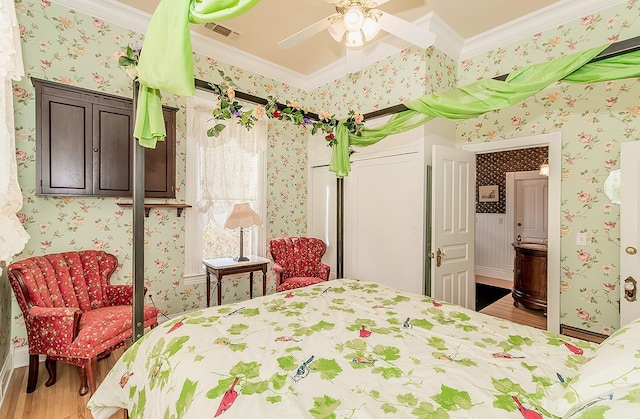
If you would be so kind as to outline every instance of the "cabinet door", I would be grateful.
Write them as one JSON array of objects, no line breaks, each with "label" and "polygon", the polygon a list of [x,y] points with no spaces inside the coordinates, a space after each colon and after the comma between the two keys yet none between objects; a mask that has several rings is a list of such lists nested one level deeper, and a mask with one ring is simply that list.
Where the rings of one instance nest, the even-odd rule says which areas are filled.
[{"label": "cabinet door", "polygon": [[166,140],[157,142],[155,149],[145,149],[145,194],[147,197],[168,198],[175,198],[175,152],[176,148],[175,139],[175,111],[164,109],[163,114],[165,123],[166,135]]},{"label": "cabinet door", "polygon": [[37,192],[44,194],[75,195],[89,195],[93,194],[92,169],[92,154],[91,103],[76,99],[43,94],[36,122],[39,132],[37,140],[41,152],[37,154],[39,170],[38,175]]},{"label": "cabinet door", "polygon": [[[133,163],[133,130],[134,118],[130,99],[37,79],[32,79],[36,90],[37,145],[36,149],[37,171],[38,175],[36,193],[46,195],[79,195],[132,197]],[[163,107],[167,136],[165,142],[158,142],[157,148],[145,150],[145,197],[175,198],[175,125],[177,109]]]},{"label": "cabinet door", "polygon": [[126,109],[103,105],[93,104],[93,151],[94,195],[107,196],[121,196],[130,195],[131,162],[131,146],[133,131],[131,109]]}]

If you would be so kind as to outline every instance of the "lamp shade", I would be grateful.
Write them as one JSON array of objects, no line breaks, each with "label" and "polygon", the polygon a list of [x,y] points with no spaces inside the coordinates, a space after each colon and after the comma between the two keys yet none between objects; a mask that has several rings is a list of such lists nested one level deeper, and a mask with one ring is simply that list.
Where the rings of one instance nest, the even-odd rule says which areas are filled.
[{"label": "lamp shade", "polygon": [[234,229],[239,227],[246,228],[256,225],[262,225],[262,218],[252,209],[248,203],[242,203],[240,204],[235,204],[225,223],[224,228],[230,229]]},{"label": "lamp shade", "polygon": [[360,30],[356,31],[348,31],[347,34],[346,42],[346,46],[351,47],[359,47],[363,45],[363,41],[362,34]]},{"label": "lamp shade", "polygon": [[381,26],[379,22],[371,17],[367,17],[364,22],[362,30],[367,41],[371,41],[381,30]]},{"label": "lamp shade", "polygon": [[362,27],[365,21],[365,16],[360,6],[356,5],[351,5],[344,15],[344,24],[345,28],[349,31],[359,31]]},{"label": "lamp shade", "polygon": [[344,21],[342,19],[338,19],[329,26],[328,31],[329,33],[335,41],[340,42],[341,42],[343,38],[346,31],[345,24],[344,26]]}]

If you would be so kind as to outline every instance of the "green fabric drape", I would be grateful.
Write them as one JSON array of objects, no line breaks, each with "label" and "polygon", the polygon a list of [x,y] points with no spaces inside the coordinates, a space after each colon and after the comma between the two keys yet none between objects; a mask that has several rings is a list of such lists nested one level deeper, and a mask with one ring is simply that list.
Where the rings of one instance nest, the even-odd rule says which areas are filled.
[{"label": "green fabric drape", "polygon": [[372,129],[364,128],[359,136],[349,133],[347,129],[335,131],[337,143],[333,150],[330,168],[339,178],[345,177],[350,172],[349,153],[349,145],[365,147],[374,144],[389,135],[406,131],[417,127],[436,117],[442,117],[453,120],[463,120],[473,118],[487,112],[504,108],[519,102],[537,93],[555,82],[562,81],[577,83],[599,82],[632,77],[640,77],[640,50],[593,62],[589,62],[609,45],[605,45],[544,63],[533,65],[511,73],[505,81],[490,79],[483,79],[465,86],[440,93],[428,95],[405,103],[408,110],[397,113],[386,124]]},{"label": "green fabric drape", "polygon": [[242,14],[255,5],[259,0],[161,0],[152,17],[147,30],[138,67],[138,76],[140,87],[134,134],[142,146],[154,148],[156,141],[163,140],[166,135],[162,113],[160,90],[183,96],[191,96],[195,93],[192,48],[189,24],[222,21]]}]

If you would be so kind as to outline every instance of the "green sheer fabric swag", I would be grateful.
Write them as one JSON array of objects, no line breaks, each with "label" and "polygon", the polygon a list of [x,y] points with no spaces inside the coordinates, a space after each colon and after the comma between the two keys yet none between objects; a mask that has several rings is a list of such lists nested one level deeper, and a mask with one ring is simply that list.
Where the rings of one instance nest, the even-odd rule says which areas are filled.
[{"label": "green sheer fabric swag", "polygon": [[359,136],[352,134],[345,130],[337,130],[336,135],[337,142],[333,149],[330,168],[339,178],[345,177],[350,172],[349,153],[349,145],[363,147],[374,144],[389,135],[406,131],[417,127],[436,117],[441,117],[456,121],[473,118],[488,112],[508,107],[521,101],[539,92],[553,83],[563,80],[580,83],[603,81],[636,76],[640,75],[640,54],[636,52],[588,63],[605,49],[606,45],[543,63],[530,66],[511,73],[505,81],[490,79],[483,79],[468,85],[429,95],[403,103],[408,109],[392,116],[388,123],[376,128],[364,128]]},{"label": "green sheer fabric swag", "polygon": [[222,21],[242,14],[255,5],[259,0],[161,0],[149,23],[138,66],[138,77],[140,88],[134,131],[134,136],[139,139],[141,145],[154,148],[157,141],[162,141],[166,135],[162,113],[160,90],[186,97],[192,96],[195,92],[192,48],[189,24]]}]

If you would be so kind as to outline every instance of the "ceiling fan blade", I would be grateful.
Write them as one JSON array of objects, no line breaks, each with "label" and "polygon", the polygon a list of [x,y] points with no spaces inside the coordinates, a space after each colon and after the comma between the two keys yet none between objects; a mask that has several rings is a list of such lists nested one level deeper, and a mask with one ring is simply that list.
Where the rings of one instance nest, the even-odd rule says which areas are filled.
[{"label": "ceiling fan blade", "polygon": [[283,49],[287,49],[292,47],[300,43],[314,35],[319,33],[328,28],[331,24],[332,20],[338,14],[334,14],[323,19],[286,38],[278,43],[278,46]]},{"label": "ceiling fan blade", "polygon": [[379,21],[383,30],[399,38],[425,49],[432,45],[435,41],[436,37],[434,33],[429,31],[425,28],[420,27],[388,13],[376,9],[377,12],[381,13]]},{"label": "ceiling fan blade", "polygon": [[383,4],[384,4],[391,0],[374,0],[370,3],[372,3],[372,7],[376,7]]}]

